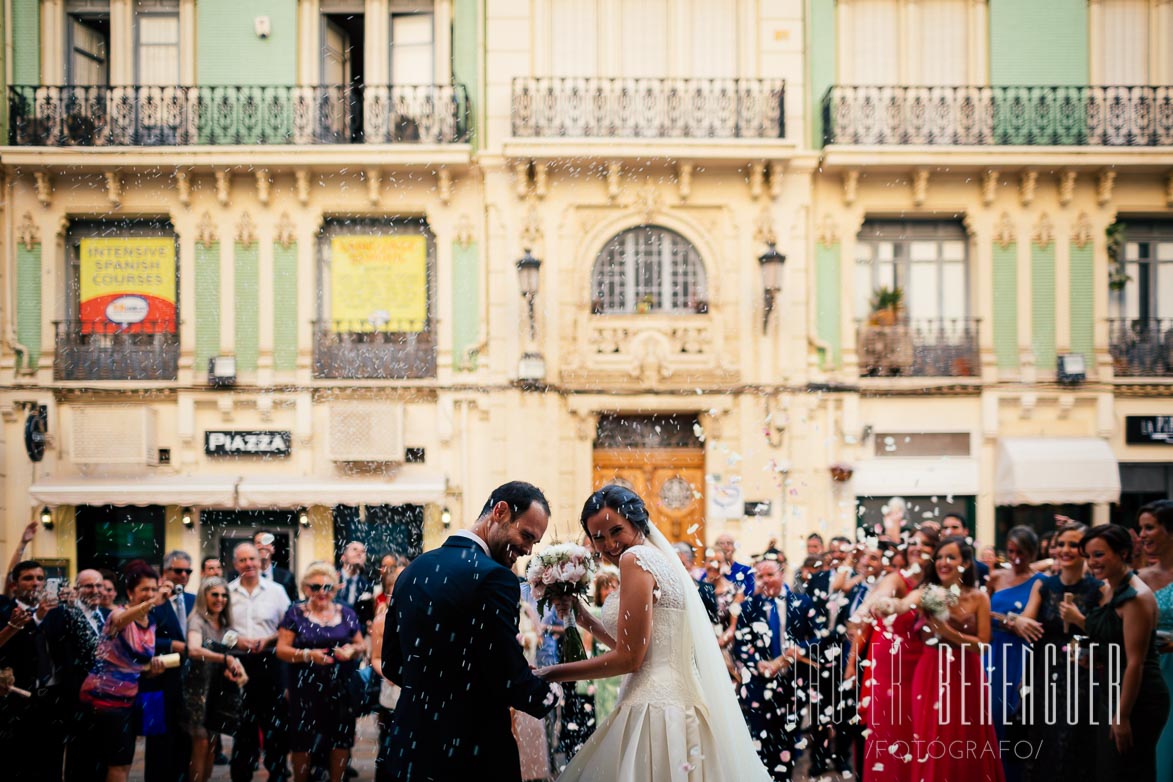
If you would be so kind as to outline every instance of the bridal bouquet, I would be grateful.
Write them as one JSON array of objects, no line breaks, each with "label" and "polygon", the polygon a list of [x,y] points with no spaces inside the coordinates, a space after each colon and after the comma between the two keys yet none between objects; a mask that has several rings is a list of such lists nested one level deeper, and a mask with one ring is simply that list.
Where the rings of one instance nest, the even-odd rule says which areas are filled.
[{"label": "bridal bouquet", "polygon": [[[531,558],[527,571],[527,578],[534,597],[543,611],[551,604],[563,598],[576,598],[586,595],[590,586],[593,561],[590,552],[580,545],[566,543],[551,545]],[[562,642],[563,648],[562,661],[570,662],[587,658],[584,645],[576,627],[573,609],[565,619],[566,627]]]},{"label": "bridal bouquet", "polygon": [[938,584],[930,584],[923,588],[921,599],[921,609],[927,614],[941,621],[948,620],[951,607],[958,604],[960,597],[960,588],[955,585],[948,589]]}]

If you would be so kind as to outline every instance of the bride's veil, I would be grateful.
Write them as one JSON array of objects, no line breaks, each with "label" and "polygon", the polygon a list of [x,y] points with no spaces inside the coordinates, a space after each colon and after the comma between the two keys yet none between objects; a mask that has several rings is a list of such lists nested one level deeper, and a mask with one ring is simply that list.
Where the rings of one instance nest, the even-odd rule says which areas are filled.
[{"label": "bride's veil", "polygon": [[691,576],[680,561],[678,554],[665,537],[654,525],[650,525],[648,542],[662,553],[686,586],[685,596],[688,625],[704,703],[707,708],[720,758],[705,758],[705,766],[718,765],[721,771],[720,778],[731,780],[769,780],[769,775],[759,758],[742,713],[711,623]]}]

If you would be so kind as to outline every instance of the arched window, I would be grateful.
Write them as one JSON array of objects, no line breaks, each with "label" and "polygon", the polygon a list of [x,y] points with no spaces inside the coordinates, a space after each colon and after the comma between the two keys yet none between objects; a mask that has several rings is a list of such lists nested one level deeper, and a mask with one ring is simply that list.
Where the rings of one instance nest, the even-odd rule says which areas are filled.
[{"label": "arched window", "polygon": [[676,232],[659,226],[645,225],[623,231],[609,240],[597,257],[592,274],[592,311],[597,314],[619,314],[641,312],[658,312],[674,314],[707,312],[708,300],[704,268],[697,250],[690,242]]}]

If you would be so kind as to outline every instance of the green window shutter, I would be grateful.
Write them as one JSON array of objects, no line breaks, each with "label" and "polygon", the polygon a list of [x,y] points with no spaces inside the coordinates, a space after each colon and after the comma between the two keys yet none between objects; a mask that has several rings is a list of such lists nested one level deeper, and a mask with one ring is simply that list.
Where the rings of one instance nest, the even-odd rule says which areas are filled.
[{"label": "green window shutter", "polygon": [[1055,370],[1056,346],[1055,310],[1056,306],[1055,277],[1055,245],[1052,241],[1045,247],[1040,247],[1036,242],[1031,245],[1032,279],[1032,344],[1036,368],[1045,372]]},{"label": "green window shutter", "polygon": [[27,362],[30,369],[38,368],[41,351],[42,330],[42,245],[38,243],[30,247],[19,241],[17,245],[16,293],[17,299],[16,328],[18,341],[28,350]]},{"label": "green window shutter", "polygon": [[989,0],[990,85],[999,86],[1085,86],[1089,81],[1088,0]]},{"label": "green window shutter", "polygon": [[[809,107],[811,135],[809,148],[822,148],[824,131],[823,100],[829,89],[835,83],[837,51],[835,1],[831,0],[811,0],[807,49],[809,62],[810,84]],[[788,86],[788,91],[793,88],[801,89],[801,83]],[[804,99],[799,95],[798,100]]]},{"label": "green window shutter", "polygon": [[298,310],[297,245],[295,241],[287,247],[278,244],[274,245],[273,280],[274,310],[274,329],[273,364],[276,371],[291,371],[296,369],[297,355]]},{"label": "green window shutter", "polygon": [[259,349],[259,244],[255,241],[248,246],[236,241],[234,248],[235,271],[234,276],[234,296],[235,352],[237,371],[256,371],[258,365]]},{"label": "green window shutter", "polygon": [[829,246],[820,243],[816,245],[815,259],[816,267],[816,328],[819,339],[829,345],[830,355],[823,356],[823,365],[828,368],[839,366],[841,357],[841,301],[843,293],[841,279],[841,245],[837,242]]},{"label": "green window shutter", "polygon": [[1018,329],[1017,243],[1011,243],[1005,246],[995,243],[993,249],[993,289],[995,293],[993,300],[993,338],[997,366],[1001,369],[1017,369],[1019,364]]},{"label": "green window shutter", "polygon": [[480,306],[480,271],[478,261],[478,247],[476,241],[465,244],[454,242],[452,246],[453,271],[452,312],[453,335],[452,358],[453,367],[458,371],[473,371],[477,368],[478,356],[469,352],[477,343],[481,319]]},{"label": "green window shutter", "polygon": [[1070,348],[1073,352],[1083,354],[1089,365],[1093,362],[1094,342],[1094,297],[1093,244],[1089,241],[1080,247],[1073,243],[1070,248]]},{"label": "green window shutter", "polygon": [[12,72],[15,85],[39,85],[41,80],[40,73],[40,0],[12,0],[11,8],[12,18]]},{"label": "green window shutter", "polygon": [[197,242],[195,249],[195,339],[194,370],[197,377],[206,373],[209,359],[220,352],[220,282],[221,278],[220,261],[220,242],[207,243]]}]

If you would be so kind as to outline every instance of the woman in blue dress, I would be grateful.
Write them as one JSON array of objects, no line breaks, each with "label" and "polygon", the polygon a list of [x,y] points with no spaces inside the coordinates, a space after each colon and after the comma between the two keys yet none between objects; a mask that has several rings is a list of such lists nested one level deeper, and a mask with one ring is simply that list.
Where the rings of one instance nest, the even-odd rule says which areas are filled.
[{"label": "woman in blue dress", "polygon": [[[1023,670],[1023,653],[1027,645],[1026,641],[1003,624],[1006,617],[1021,614],[1027,607],[1034,585],[1044,577],[1031,569],[1038,553],[1039,543],[1036,533],[1027,526],[1016,526],[1007,532],[1006,551],[1010,566],[991,572],[987,586],[990,596],[993,627],[989,658],[986,663],[991,691],[992,720],[999,740],[1004,740],[1007,723],[1014,720],[1019,706],[1019,692]],[[1017,782],[1021,777],[1021,765],[1011,752],[1002,758],[1007,782]]]},{"label": "woman in blue dress", "polygon": [[[1162,676],[1168,689],[1173,693],[1173,502],[1162,500],[1142,507],[1138,514],[1139,535],[1146,555],[1152,564],[1139,572],[1142,581],[1153,590],[1158,609],[1157,627],[1159,660]],[[1157,782],[1173,782],[1173,719],[1168,719],[1157,745],[1156,754]]]}]

